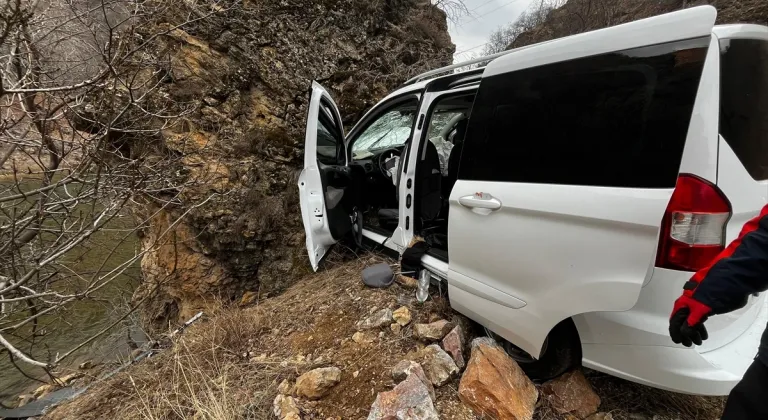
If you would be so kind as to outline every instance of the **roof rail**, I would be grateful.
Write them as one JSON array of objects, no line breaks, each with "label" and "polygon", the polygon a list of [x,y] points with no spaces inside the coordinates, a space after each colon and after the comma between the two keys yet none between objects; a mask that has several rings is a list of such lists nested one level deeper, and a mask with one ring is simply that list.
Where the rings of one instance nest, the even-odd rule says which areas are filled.
[{"label": "roof rail", "polygon": [[[403,85],[409,85],[416,82],[430,78],[433,78],[439,74],[459,68],[491,60],[503,56],[521,49],[522,48],[518,48],[476,58],[463,62],[428,71],[412,78],[406,81]],[[483,68],[483,66],[477,68]]]},{"label": "roof rail", "polygon": [[[556,38],[556,39],[544,41],[539,43],[524,46],[481,57],[476,58],[460,63],[451,65],[425,72],[406,81],[403,85],[407,85],[430,78],[433,78],[442,73],[459,68],[474,64],[492,60],[505,55],[522,50],[538,46],[560,40],[564,38]],[[572,35],[565,38],[569,38],[579,35]],[[478,68],[483,68],[486,66],[482,66]]]}]

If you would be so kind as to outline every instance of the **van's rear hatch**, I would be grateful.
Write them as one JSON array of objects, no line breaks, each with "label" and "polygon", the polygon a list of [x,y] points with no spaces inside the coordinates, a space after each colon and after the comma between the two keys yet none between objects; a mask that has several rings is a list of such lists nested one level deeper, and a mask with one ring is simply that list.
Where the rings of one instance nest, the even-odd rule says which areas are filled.
[{"label": "van's rear hatch", "polygon": [[[731,202],[733,214],[726,227],[726,243],[733,242],[746,222],[757,215],[768,202],[768,28],[751,25],[734,25],[715,29],[720,43],[720,137],[719,141],[717,185]],[[716,349],[734,340],[747,330],[754,321],[760,309],[755,303],[758,299],[753,296],[746,307],[729,314],[712,317],[706,324],[711,337],[699,351],[706,351]]]}]

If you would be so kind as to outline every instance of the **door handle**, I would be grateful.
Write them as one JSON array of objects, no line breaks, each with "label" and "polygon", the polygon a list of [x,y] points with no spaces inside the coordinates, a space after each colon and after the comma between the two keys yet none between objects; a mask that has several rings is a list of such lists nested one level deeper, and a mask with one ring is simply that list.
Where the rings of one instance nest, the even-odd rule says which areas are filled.
[{"label": "door handle", "polygon": [[492,211],[500,209],[503,205],[500,201],[489,194],[485,193],[475,193],[477,194],[460,197],[458,202],[463,206],[474,209],[482,209]]}]

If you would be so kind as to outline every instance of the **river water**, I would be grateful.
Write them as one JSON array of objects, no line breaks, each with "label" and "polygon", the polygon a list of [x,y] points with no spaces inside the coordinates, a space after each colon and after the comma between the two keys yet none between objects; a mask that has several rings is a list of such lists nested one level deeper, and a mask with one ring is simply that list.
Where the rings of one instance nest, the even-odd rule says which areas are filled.
[{"label": "river water", "polygon": [[[129,307],[132,293],[138,283],[141,271],[137,261],[117,279],[93,295],[92,299],[75,302],[61,311],[41,318],[38,331],[45,331],[45,336],[37,339],[37,343],[32,346],[12,337],[7,338],[28,354],[41,360],[47,360],[48,356],[66,352],[123,316]],[[67,267],[81,275],[91,275],[96,272],[106,273],[138,253],[138,239],[132,231],[133,221],[129,214],[114,219],[106,228],[93,235],[90,241],[71,254],[82,258],[64,256],[62,260]],[[132,316],[109,332],[82,348],[60,367],[56,372],[65,372],[77,368],[78,364],[86,360],[98,363],[127,359],[131,350],[129,342],[140,342],[145,339],[137,326],[136,317]],[[0,400],[7,404],[14,400],[15,396],[37,387],[40,383],[28,378],[12,365],[7,354],[0,353]],[[46,375],[42,370],[18,363],[30,377],[46,379]],[[24,182],[22,189],[31,188],[39,184],[33,180]]]}]

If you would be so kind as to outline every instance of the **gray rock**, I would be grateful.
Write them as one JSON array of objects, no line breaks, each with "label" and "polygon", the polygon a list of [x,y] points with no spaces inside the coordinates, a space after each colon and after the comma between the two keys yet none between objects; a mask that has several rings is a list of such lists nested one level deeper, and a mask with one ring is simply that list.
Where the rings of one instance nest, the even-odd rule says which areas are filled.
[{"label": "gray rock", "polygon": [[391,391],[379,393],[369,413],[368,420],[438,420],[439,417],[434,407],[431,395],[427,387],[421,379],[415,374],[411,374],[405,380],[401,382]]},{"label": "gray rock", "polygon": [[450,381],[453,376],[458,375],[459,370],[451,356],[442,349],[436,344],[432,344],[423,349],[421,353],[422,357],[422,366],[428,379],[434,386],[438,387],[443,385]]},{"label": "gray rock", "polygon": [[428,388],[430,396],[433,400],[435,399],[434,388],[432,384],[426,375],[421,365],[415,361],[404,360],[400,362],[393,368],[392,373],[393,379],[397,382],[401,382],[411,375],[415,375],[424,382],[425,386]]},{"label": "gray rock", "polygon": [[393,313],[389,308],[385,308],[378,311],[373,314],[365,319],[361,321],[357,324],[357,328],[361,330],[378,328],[380,327],[389,326],[393,321]]},{"label": "gray rock", "polygon": [[427,324],[414,324],[414,336],[418,339],[426,341],[436,341],[440,340],[456,326],[452,323],[445,320],[440,320]]},{"label": "gray rock", "polygon": [[464,368],[465,364],[464,355],[464,335],[461,326],[458,325],[453,329],[443,338],[442,345],[443,349],[449,354],[450,354],[457,366],[460,370]]}]

